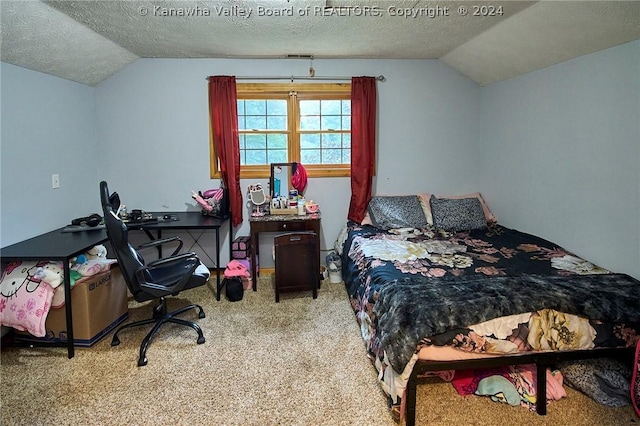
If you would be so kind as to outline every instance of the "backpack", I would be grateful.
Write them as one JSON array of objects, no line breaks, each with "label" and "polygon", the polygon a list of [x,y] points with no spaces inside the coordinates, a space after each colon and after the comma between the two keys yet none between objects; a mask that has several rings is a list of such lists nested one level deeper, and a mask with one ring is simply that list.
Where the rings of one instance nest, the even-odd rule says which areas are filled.
[{"label": "backpack", "polygon": [[244,291],[242,280],[240,277],[229,277],[224,279],[222,284],[225,286],[226,296],[228,300],[233,302],[242,300]]}]

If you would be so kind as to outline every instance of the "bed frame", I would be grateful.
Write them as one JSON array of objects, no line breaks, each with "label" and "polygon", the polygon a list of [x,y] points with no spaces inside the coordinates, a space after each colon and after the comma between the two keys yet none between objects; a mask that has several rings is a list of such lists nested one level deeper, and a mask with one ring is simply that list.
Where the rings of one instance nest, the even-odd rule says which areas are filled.
[{"label": "bed frame", "polygon": [[[634,347],[629,347],[619,348],[598,348],[586,350],[531,352],[490,358],[450,361],[417,361],[409,378],[406,389],[406,405],[405,422],[406,426],[415,426],[416,420],[417,384],[425,379],[422,375],[427,372],[476,368],[488,368],[512,365],[529,364],[536,364],[537,390],[537,395],[546,395],[546,369],[557,362],[608,357],[634,361]],[[536,399],[536,412],[540,415],[546,415],[546,397]]]}]

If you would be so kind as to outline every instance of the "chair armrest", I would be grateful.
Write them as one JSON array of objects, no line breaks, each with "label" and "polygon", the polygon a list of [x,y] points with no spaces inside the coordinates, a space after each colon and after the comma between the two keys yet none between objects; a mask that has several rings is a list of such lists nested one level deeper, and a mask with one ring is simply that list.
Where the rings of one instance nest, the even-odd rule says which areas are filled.
[{"label": "chair armrest", "polygon": [[179,253],[183,246],[183,241],[179,237],[175,236],[173,237],[165,238],[151,241],[147,243],[142,244],[138,246],[138,249],[142,249],[151,247],[160,246],[169,243],[173,242],[178,241],[178,246],[170,256],[174,256]]},{"label": "chair armrest", "polygon": [[163,266],[167,266],[174,263],[185,260],[194,256],[197,260],[197,256],[192,252],[186,252],[184,253],[152,261],[146,265],[144,269],[150,269],[156,267]]}]

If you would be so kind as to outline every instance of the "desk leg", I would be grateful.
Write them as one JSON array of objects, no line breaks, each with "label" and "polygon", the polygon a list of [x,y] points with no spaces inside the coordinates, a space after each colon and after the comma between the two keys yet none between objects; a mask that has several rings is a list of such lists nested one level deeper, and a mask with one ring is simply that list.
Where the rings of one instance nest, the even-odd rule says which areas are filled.
[{"label": "desk leg", "polygon": [[68,359],[73,358],[75,354],[74,339],[73,330],[72,307],[70,275],[69,259],[65,259],[63,267],[64,275],[64,279],[65,307],[66,319],[67,341]]},{"label": "desk leg", "polygon": [[251,245],[251,263],[252,285],[253,291],[257,291],[257,276],[256,257],[258,254],[259,237],[259,233],[251,231],[250,241]]},{"label": "desk leg", "polygon": [[216,266],[215,264],[216,270],[216,300],[220,302],[220,293],[221,289],[220,276],[220,241],[219,228],[215,228],[216,244],[215,248],[216,250]]},{"label": "desk leg", "polygon": [[[143,229],[143,231],[148,237],[150,241],[154,241],[157,239],[161,239],[161,230],[157,230],[157,237],[152,234],[149,230],[145,229]],[[158,245],[156,248],[158,253],[158,259],[162,259],[162,245]]]}]

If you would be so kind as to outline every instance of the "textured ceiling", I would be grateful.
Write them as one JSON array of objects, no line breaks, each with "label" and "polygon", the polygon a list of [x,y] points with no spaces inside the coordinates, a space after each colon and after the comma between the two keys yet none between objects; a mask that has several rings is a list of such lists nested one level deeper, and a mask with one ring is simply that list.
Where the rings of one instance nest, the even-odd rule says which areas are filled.
[{"label": "textured ceiling", "polygon": [[440,59],[478,83],[484,85],[538,69],[588,53],[640,38],[640,1],[432,1],[406,0],[384,1],[321,0],[223,1],[4,1],[0,2],[2,39],[1,56],[2,61],[93,86],[139,58],[283,58],[289,55],[311,55],[315,58],[365,58]]}]

